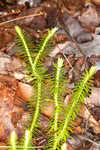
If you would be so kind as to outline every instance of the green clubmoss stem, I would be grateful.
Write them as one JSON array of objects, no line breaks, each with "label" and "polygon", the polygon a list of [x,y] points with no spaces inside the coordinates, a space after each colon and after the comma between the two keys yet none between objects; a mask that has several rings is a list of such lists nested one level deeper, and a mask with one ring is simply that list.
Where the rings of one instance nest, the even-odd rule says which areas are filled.
[{"label": "green clubmoss stem", "polygon": [[[59,90],[60,86],[59,88],[60,82],[60,75],[63,64],[63,59],[60,58],[58,59],[57,70],[55,83],[54,94],[54,101],[56,109],[55,111],[54,124],[54,131],[57,132],[58,128],[58,124],[59,110]],[[53,150],[55,150],[56,145],[57,143],[56,144],[57,140],[56,141],[57,137],[57,133],[55,133],[54,137]]]}]

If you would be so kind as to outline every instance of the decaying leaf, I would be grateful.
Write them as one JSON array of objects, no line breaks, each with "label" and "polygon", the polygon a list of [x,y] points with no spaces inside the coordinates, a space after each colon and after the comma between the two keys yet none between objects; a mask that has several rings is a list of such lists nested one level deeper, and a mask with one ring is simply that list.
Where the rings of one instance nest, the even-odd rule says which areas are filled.
[{"label": "decaying leaf", "polygon": [[4,81],[2,77],[2,82],[0,80],[0,141],[8,141],[10,133],[13,130],[15,130],[19,136],[22,136],[24,132],[24,126],[25,120],[27,121],[29,117],[29,113],[26,113],[24,109],[23,108],[22,106],[21,108],[22,103],[19,105],[21,106],[15,105],[19,102],[15,102],[18,101],[15,95],[16,95],[17,84],[17,80],[13,85],[11,82],[6,79],[4,79]]},{"label": "decaying leaf", "polygon": [[[94,77],[95,81],[95,83],[96,87],[100,88],[100,70],[98,70],[95,75]],[[98,68],[99,67],[100,67],[99,65]],[[100,69],[100,68],[99,68],[99,69]]]},{"label": "decaying leaf", "polygon": [[35,91],[32,87],[32,86],[29,85],[21,82],[18,82],[18,87],[16,93],[17,96],[21,98],[25,101],[26,101],[26,102],[30,100],[32,96],[33,93],[33,96]]},{"label": "decaying leaf", "polygon": [[91,128],[92,126],[94,131],[97,135],[98,134],[100,133],[100,123],[97,121],[95,119],[91,114],[87,108],[85,107],[83,107],[81,113],[80,111],[80,116],[83,118],[85,118],[83,119],[88,121],[88,124]]},{"label": "decaying leaf", "polygon": [[100,88],[93,88],[91,93],[89,97],[87,99],[88,103],[93,104],[99,106],[100,106]]},{"label": "decaying leaf", "polygon": [[99,26],[100,18],[98,13],[96,9],[96,7],[92,6],[89,7],[84,9],[83,10],[83,11],[79,17],[78,18],[81,24],[87,29],[87,28],[92,29],[96,27],[97,26]]},{"label": "decaying leaf", "polygon": [[99,6],[100,6],[100,0],[91,0],[93,3]]}]

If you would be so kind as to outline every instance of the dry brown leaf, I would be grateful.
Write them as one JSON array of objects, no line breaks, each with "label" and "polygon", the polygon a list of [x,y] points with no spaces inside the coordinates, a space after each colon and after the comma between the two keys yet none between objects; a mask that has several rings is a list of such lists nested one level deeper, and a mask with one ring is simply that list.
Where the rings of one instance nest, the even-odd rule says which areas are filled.
[{"label": "dry brown leaf", "polygon": [[96,134],[99,134],[100,132],[100,123],[97,121],[95,119],[91,114],[88,109],[84,106],[83,106],[80,113],[80,116],[86,120],[88,120],[88,125],[92,127],[93,127],[94,130]]},{"label": "dry brown leaf", "polygon": [[44,100],[44,104],[40,107],[42,108],[40,108],[42,113],[46,116],[52,118],[53,117],[53,113],[55,109],[54,104],[51,102],[47,100]]},{"label": "dry brown leaf", "polygon": [[93,3],[99,6],[100,4],[100,0],[91,0]]},{"label": "dry brown leaf", "polygon": [[[94,76],[95,85],[99,88],[100,88],[100,70],[98,70]],[[100,65],[98,66],[100,67]],[[99,64],[100,64],[100,63],[99,62]],[[100,69],[100,68],[99,68],[99,69]]]},{"label": "dry brown leaf", "polygon": [[85,27],[90,29],[91,27],[91,30],[94,26],[94,28],[99,25],[100,19],[100,18],[96,9],[96,7],[92,6],[89,7],[82,10],[83,12],[81,14],[78,18],[81,24]]},{"label": "dry brown leaf", "polygon": [[87,99],[87,101],[89,104],[93,104],[99,106],[100,106],[100,88],[93,88],[91,94]]},{"label": "dry brown leaf", "polygon": [[20,13],[19,17],[32,15],[32,14],[36,15],[34,14],[40,14],[40,15],[27,18],[26,18],[22,21],[17,20],[19,21],[16,21],[16,24],[20,25],[24,25],[24,28],[26,26],[35,30],[35,29],[38,30],[36,29],[41,30],[45,29],[46,25],[45,15],[40,13],[44,13],[42,7],[36,7],[38,8],[34,8],[26,9],[28,10],[21,12],[23,13]]},{"label": "dry brown leaf", "polygon": [[[7,150],[7,148],[3,148],[2,146],[6,146],[8,145],[4,144],[6,143],[0,142],[0,146],[1,146],[0,148],[2,150]],[[2,149],[1,148],[2,147]]]},{"label": "dry brown leaf", "polygon": [[21,82],[18,82],[18,87],[16,93],[16,95],[26,101],[29,101],[32,95],[32,92],[34,95],[34,88],[33,90],[32,86],[29,85]]},{"label": "dry brown leaf", "polygon": [[[16,96],[16,92],[17,84],[16,86],[11,83],[13,82],[8,81],[5,79],[4,81],[0,82],[0,141],[8,141],[10,133],[13,130],[15,130],[19,136],[22,136],[24,132],[24,125],[23,125],[25,121],[25,117],[27,121],[29,114],[30,113],[26,114],[25,110],[21,107],[21,104],[20,107],[19,107],[15,105],[16,101],[17,100],[15,94]],[[24,115],[24,120],[23,118]]]},{"label": "dry brown leaf", "polygon": [[82,8],[82,7],[84,4],[84,0],[63,0],[64,4],[66,7],[67,8],[70,10],[77,10],[81,8]]}]

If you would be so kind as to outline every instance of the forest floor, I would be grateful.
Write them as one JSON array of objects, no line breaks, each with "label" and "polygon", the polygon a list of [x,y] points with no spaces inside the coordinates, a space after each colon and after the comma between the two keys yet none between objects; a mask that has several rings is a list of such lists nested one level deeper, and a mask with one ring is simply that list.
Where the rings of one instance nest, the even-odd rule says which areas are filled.
[{"label": "forest floor", "polygon": [[[18,25],[31,37],[34,47],[40,40],[48,30],[58,26],[58,30],[54,37],[54,41],[53,46],[50,52],[43,62],[48,69],[48,73],[52,73],[53,69],[53,64],[56,63],[58,58],[60,57],[64,59],[64,73],[67,84],[65,93],[62,99],[64,105],[68,105],[72,99],[72,95],[74,87],[77,82],[81,77],[85,70],[89,70],[92,66],[96,66],[96,72],[93,79],[93,87],[90,95],[86,97],[86,101],[84,105],[82,105],[81,110],[76,119],[73,123],[73,133],[71,133],[71,138],[66,139],[66,145],[68,150],[100,150],[100,0],[95,0],[91,1],[81,0],[62,0],[22,0],[1,0],[0,3],[0,144],[1,150],[6,150],[6,148],[2,148],[2,146],[6,146],[9,139],[10,134],[12,130],[16,131],[20,138],[24,134],[25,126],[23,122],[28,119],[30,112],[28,109],[27,104],[32,96],[32,92],[37,92],[32,90],[32,82],[27,79],[27,75],[24,61],[19,55],[19,53],[16,48],[16,35],[15,26]],[[48,128],[49,121],[53,116],[54,106],[52,102],[44,99],[45,103],[44,106],[41,106],[40,126],[41,134],[33,138],[33,143],[37,146],[37,150],[45,150],[45,146],[47,142],[49,136],[46,132]]]}]

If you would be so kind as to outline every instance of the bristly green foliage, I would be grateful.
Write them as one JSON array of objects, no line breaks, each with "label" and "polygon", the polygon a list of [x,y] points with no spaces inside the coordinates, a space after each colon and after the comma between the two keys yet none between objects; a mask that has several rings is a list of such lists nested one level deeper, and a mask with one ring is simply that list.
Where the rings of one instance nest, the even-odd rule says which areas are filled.
[{"label": "bristly green foliage", "polygon": [[[56,144],[56,141],[58,129],[59,128],[58,125],[59,120],[59,116],[61,112],[62,105],[60,104],[62,104],[61,97],[62,99],[61,94],[62,93],[61,90],[63,87],[62,83],[64,83],[60,81],[63,81],[60,79],[64,77],[62,75],[61,77],[63,64],[63,60],[62,58],[58,58],[58,62],[56,66],[55,64],[56,70],[56,76],[54,81],[52,82],[54,82],[53,89],[53,95],[55,96],[53,96],[55,107],[54,116],[54,120],[53,120],[51,124],[50,122],[50,128],[49,132],[53,132],[51,131],[55,132],[54,136],[52,138],[52,144],[53,146],[52,148],[53,150]],[[49,139],[50,145],[48,143],[47,148],[48,149],[49,149],[51,145],[51,139]]]},{"label": "bristly green foliage", "polygon": [[[65,117],[62,121],[60,125],[59,120],[60,113],[62,109],[62,103],[61,99],[62,99],[61,95],[63,88],[62,75],[61,77],[63,64],[63,59],[59,58],[58,60],[58,64],[54,66],[56,66],[56,70],[55,79],[53,79],[53,88],[52,93],[55,106],[54,117],[52,124],[52,127],[50,128],[50,132],[54,133],[50,138],[50,140],[48,140],[48,144],[46,148],[47,150],[66,149],[65,145],[63,145],[66,140],[70,135],[69,133],[72,129],[72,122],[77,116],[78,111],[79,113],[80,106],[85,100],[86,95],[88,94],[91,89],[92,84],[91,80],[90,80],[93,75],[95,72],[95,67],[92,67],[88,73],[88,70],[82,79],[75,87],[74,93],[73,94],[73,98],[71,102],[67,107],[64,113],[65,113]],[[23,142],[20,147],[21,148],[25,150],[31,149],[35,149],[32,146],[31,140],[36,130],[38,125],[37,125],[40,109],[40,102],[42,98],[42,92],[43,72],[41,73],[42,70],[40,66],[41,66],[40,61],[41,57],[44,56],[44,53],[48,46],[50,41],[54,34],[57,30],[57,28],[55,28],[48,32],[48,33],[45,37],[40,43],[37,47],[35,51],[37,51],[37,55],[35,55],[35,59],[32,50],[32,43],[30,47],[31,42],[29,38],[20,28],[21,27],[16,26],[15,28],[18,35],[17,36],[17,45],[20,49],[18,50],[22,51],[20,53],[24,59],[26,63],[26,66],[29,71],[31,77],[35,77],[37,85],[37,97],[35,109],[34,114],[32,114],[32,122],[29,128],[25,131],[25,135],[23,139]],[[12,131],[10,140],[11,146],[10,150],[15,150],[19,147],[17,146],[16,145],[16,135],[14,131],[13,133]]]},{"label": "bristly green foliage", "polygon": [[[37,55],[34,59],[33,61],[32,53],[30,51],[30,44],[29,46],[30,41],[28,37],[21,29],[19,26],[15,26],[16,31],[18,36],[17,37],[17,43],[18,47],[20,47],[21,54],[24,58],[25,62],[30,66],[29,71],[30,69],[31,74],[35,76],[37,81],[37,99],[35,109],[34,115],[32,121],[31,126],[27,133],[31,132],[30,133],[30,136],[27,137],[29,137],[25,143],[25,147],[28,147],[30,144],[31,140],[30,140],[32,135],[32,131],[34,134],[34,130],[37,126],[37,121],[39,116],[40,106],[41,97],[42,81],[42,76],[41,78],[40,73],[37,66],[39,66],[39,61],[43,54],[43,53],[46,49],[49,42],[53,36],[54,34],[57,30],[57,28],[55,28],[50,31],[49,30],[47,36],[45,36],[45,37],[41,42],[38,47],[38,51]],[[32,52],[32,49],[31,50]]]},{"label": "bristly green foliage", "polygon": [[72,131],[72,121],[75,120],[76,117],[79,112],[80,108],[80,106],[83,102],[84,103],[87,93],[88,95],[90,90],[91,90],[92,82],[91,77],[92,79],[92,77],[95,73],[95,67],[91,67],[90,71],[88,72],[87,70],[86,73],[82,78],[75,87],[73,97],[71,102],[68,106],[65,113],[66,113],[65,118],[63,121],[56,134],[57,135],[56,140],[55,146],[52,148],[50,149],[54,150],[59,149],[61,142],[62,144],[67,141],[65,140],[70,136],[69,131]]},{"label": "bristly green foliage", "polygon": [[59,116],[61,112],[61,108],[63,108],[61,106],[62,102],[60,98],[62,98],[60,96],[61,92],[60,91],[63,87],[62,85],[62,87],[59,85],[63,83],[60,83],[60,77],[62,69],[63,63],[63,59],[58,59],[58,62],[57,69],[55,82],[54,93],[54,101],[56,109],[55,112],[54,119],[54,123],[52,127],[54,126],[54,131],[55,133],[54,138],[53,145],[52,149],[55,149],[56,144],[57,140],[56,141],[57,137],[57,133],[59,129],[58,120],[59,122]]},{"label": "bristly green foliage", "polygon": [[[33,71],[36,66],[37,68],[38,74],[41,74],[43,69],[43,65],[40,60],[41,60],[46,56],[45,53],[47,54],[48,52],[51,48],[52,44],[51,45],[52,41],[52,38],[54,34],[57,30],[57,28],[51,29],[53,30],[48,30],[48,34],[45,35],[35,47],[36,48],[33,48],[31,39],[30,38],[27,33],[20,29],[20,27],[16,26],[15,28],[17,33],[16,38],[16,46],[20,55],[23,57],[26,64],[26,67],[31,75],[30,75],[31,77],[35,75],[34,74]],[[35,58],[34,56],[35,54]],[[33,64],[34,62],[34,66]]]}]

